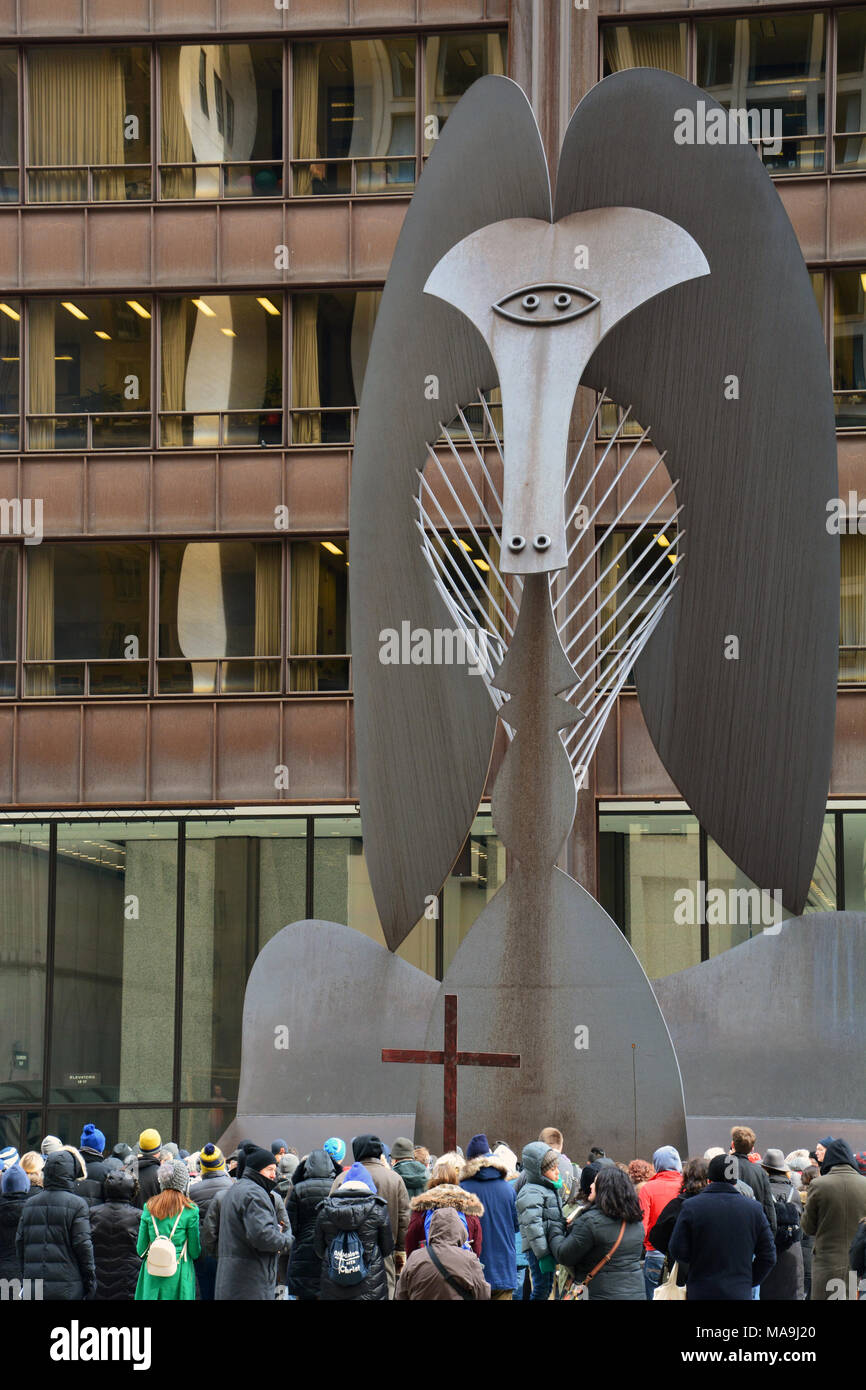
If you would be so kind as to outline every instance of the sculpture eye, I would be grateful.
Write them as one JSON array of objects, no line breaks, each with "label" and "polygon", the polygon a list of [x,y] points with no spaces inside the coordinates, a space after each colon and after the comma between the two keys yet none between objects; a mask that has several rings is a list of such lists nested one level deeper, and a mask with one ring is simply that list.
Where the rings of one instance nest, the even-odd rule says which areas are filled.
[{"label": "sculpture eye", "polygon": [[578,287],[556,283],[527,286],[504,297],[492,306],[497,314],[514,322],[545,326],[570,321],[592,310],[599,302],[599,297]]}]

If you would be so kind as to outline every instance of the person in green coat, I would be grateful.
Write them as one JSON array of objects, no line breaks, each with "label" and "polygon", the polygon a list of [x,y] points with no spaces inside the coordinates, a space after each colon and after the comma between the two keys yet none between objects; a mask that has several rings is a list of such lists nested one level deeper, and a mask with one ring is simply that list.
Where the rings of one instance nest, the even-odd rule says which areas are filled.
[{"label": "person in green coat", "polygon": [[[135,1295],[135,1300],[195,1300],[195,1279],[194,1262],[201,1254],[198,1206],[187,1197],[189,1174],[185,1161],[169,1160],[159,1167],[160,1192],[149,1200],[142,1212],[136,1249],[142,1260]],[[177,1253],[177,1269],[173,1276],[161,1276],[148,1274],[147,1255],[157,1234],[171,1238]]]}]

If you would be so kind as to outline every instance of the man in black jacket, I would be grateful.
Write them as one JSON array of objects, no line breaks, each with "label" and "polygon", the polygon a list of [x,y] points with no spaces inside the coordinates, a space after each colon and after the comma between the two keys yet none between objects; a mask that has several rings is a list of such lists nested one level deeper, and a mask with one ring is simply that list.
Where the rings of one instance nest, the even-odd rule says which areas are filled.
[{"label": "man in black jacket", "polygon": [[[224,1156],[218,1146],[209,1141],[200,1151],[199,1160],[201,1179],[190,1186],[188,1197],[199,1207],[200,1227],[204,1226],[206,1215],[214,1202],[219,1202],[223,1193],[232,1187],[234,1180],[227,1175]],[[213,1302],[217,1265],[215,1254],[205,1252],[203,1239],[201,1255],[195,1264],[200,1300]]]},{"label": "man in black jacket", "polygon": [[774,1236],[777,1228],[776,1209],[767,1174],[759,1162],[751,1162],[748,1156],[754,1149],[756,1138],[754,1131],[746,1126],[734,1126],[731,1131],[731,1147],[736,1169],[734,1176],[749,1185],[763,1210]]},{"label": "man in black jacket", "polygon": [[103,1182],[110,1169],[103,1157],[106,1142],[104,1134],[91,1123],[87,1123],[83,1128],[79,1145],[79,1149],[86,1166],[86,1177],[77,1183],[76,1191],[87,1200],[91,1208],[103,1201]]},{"label": "man in black jacket", "polygon": [[44,1300],[78,1300],[91,1296],[96,1284],[93,1252],[87,1201],[75,1193],[75,1178],[79,1171],[78,1156],[67,1149],[48,1155],[43,1172],[43,1189],[25,1203],[16,1235],[16,1249],[24,1280],[42,1281],[41,1295]]},{"label": "man in black jacket", "polygon": [[150,1198],[160,1192],[158,1177],[158,1170],[160,1165],[162,1141],[159,1133],[154,1129],[146,1129],[140,1134],[138,1152],[132,1163],[132,1170],[138,1184],[137,1206],[142,1209]]},{"label": "man in black jacket", "polygon": [[684,1203],[668,1246],[668,1259],[688,1266],[687,1297],[688,1301],[729,1300],[751,1300],[753,1287],[758,1287],[777,1261],[774,1238],[760,1204],[740,1196],[736,1189],[729,1156],[719,1155],[710,1160],[707,1186]]}]

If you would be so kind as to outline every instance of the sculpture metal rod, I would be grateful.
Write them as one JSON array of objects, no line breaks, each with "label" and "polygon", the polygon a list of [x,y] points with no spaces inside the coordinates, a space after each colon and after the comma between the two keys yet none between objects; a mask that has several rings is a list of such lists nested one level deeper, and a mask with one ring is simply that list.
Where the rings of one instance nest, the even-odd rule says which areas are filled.
[{"label": "sculpture metal rod", "polygon": [[[672,486],[649,515],[632,534],[622,551],[618,553],[592,586],[577,603],[572,611],[558,626],[558,630],[561,635],[586,602],[600,587],[607,576],[620,563],[620,558],[643,532],[650,527],[652,517],[673,490]],[[656,539],[654,535],[641,555],[636,559],[611,591],[605,597],[603,602],[597,607],[593,616],[597,616],[629,576],[656,544]],[[667,520],[657,524],[664,529],[671,527],[684,508],[681,504]]]},{"label": "sculpture metal rod", "polygon": [[[564,493],[567,497],[568,490],[572,482],[584,450],[588,443],[602,406],[607,398],[605,389],[600,394],[591,418],[566,479]],[[585,491],[577,505],[581,504]],[[615,430],[614,439],[617,432]]]},{"label": "sculpture metal rod", "polygon": [[[566,526],[570,524],[579,509],[583,504],[595,480],[601,471],[613,447],[617,443],[620,436],[620,431],[627,417],[627,412],[607,443],[599,459],[592,470],[588,479],[578,498],[567,517]],[[571,471],[572,475],[582,455],[578,454]]]},{"label": "sculpture metal rod", "polygon": [[[475,486],[474,482],[462,459],[449,431],[443,428],[443,432],[447,443],[464,479],[468,485],[485,521],[498,544],[501,544],[500,532],[490,517],[483,501]],[[481,456],[473,439],[476,456],[481,460]],[[442,466],[439,456],[434,454],[441,470]],[[487,559],[491,559],[488,554]],[[430,452],[434,453],[431,448]]]},{"label": "sculpture metal rod", "polygon": [[[576,657],[571,661],[576,670],[578,664],[610,625],[618,618],[640,593],[639,589],[635,588],[629,594],[611,616],[599,629],[587,647]],[[598,611],[604,611],[605,603],[583,623],[583,625],[564,649],[567,656],[576,643],[593,623],[598,615]],[[669,559],[669,554],[666,550],[661,552],[649,568],[647,572],[647,579],[664,559]],[[674,572],[680,556],[677,556],[672,565],[670,573]],[[665,572],[660,583],[664,583]]]},{"label": "sculpture metal rod", "polygon": [[[493,560],[487,548],[482,541],[463,504],[457,494],[437,454],[428,446],[429,455],[435,462],[451,496],[490,568],[499,580],[503,592],[516,614],[519,605],[502,582],[499,566]],[[425,485],[432,496],[432,490],[425,480]],[[444,517],[444,512],[437,502],[437,506]],[[423,478],[423,471],[419,475]]]},{"label": "sculpture metal rod", "polygon": [[[653,466],[641,481],[635,491],[623,506],[613,521],[574,573],[554,606],[559,607],[571,587],[600,548],[603,543],[660,465],[665,455],[661,455]],[[577,537],[568,550],[569,560],[580,545],[599,514],[604,503],[619,481],[631,461],[638,446],[642,441],[641,439],[615,476],[612,482]]]},{"label": "sculpture metal rod", "polygon": [[[665,593],[654,608],[643,615],[637,628],[626,638],[623,646],[616,646],[616,638],[605,650],[605,656],[613,651],[615,655],[591,690],[585,692],[575,707],[588,717],[591,712],[592,704],[605,695],[613,685],[620,689],[622,682],[617,686],[621,672],[633,662],[647,639],[645,630],[669,602],[669,595]],[[573,699],[581,687],[576,686],[564,698]],[[672,591],[678,581],[675,579],[670,587]],[[587,701],[590,701],[590,709],[585,708]],[[570,731],[569,738],[574,731]]]},{"label": "sculpture metal rod", "polygon": [[[592,664],[583,672],[578,675],[578,682],[573,688],[569,690],[565,698],[572,699],[586,682],[593,671],[611,652],[620,650],[623,635],[635,618],[641,614],[641,610],[637,607],[625,622],[622,632],[618,635],[614,635],[612,640],[603,650]],[[598,686],[605,685],[614,663],[599,678]],[[628,641],[641,630],[640,626],[629,636]],[[671,588],[676,581],[675,578],[672,582]],[[584,693],[583,700],[588,697]],[[582,708],[580,702],[577,707]]]},{"label": "sculpture metal rod", "polygon": [[491,658],[491,647],[502,646],[501,636],[473,624],[472,614],[458,602],[448,584],[440,576],[435,566],[442,565],[441,559],[431,547],[423,546],[422,553],[433,575],[435,586],[452,617],[467,638],[475,645],[477,633],[482,630],[491,641],[483,652],[485,660],[482,675],[497,711],[504,702],[504,696],[491,684],[496,668]]},{"label": "sculpture metal rod", "polygon": [[[434,524],[421,503],[420,494],[417,500],[420,512],[430,527],[430,533],[438,539],[463,587],[467,592],[471,603],[475,597],[464,575],[445,546],[438,529]],[[423,475],[418,472],[422,485],[434,502],[453,539],[459,544],[460,540],[445,512]],[[479,581],[495,609],[498,616],[508,630],[509,636],[513,635],[513,629],[487,586],[483,576],[479,570]]]}]

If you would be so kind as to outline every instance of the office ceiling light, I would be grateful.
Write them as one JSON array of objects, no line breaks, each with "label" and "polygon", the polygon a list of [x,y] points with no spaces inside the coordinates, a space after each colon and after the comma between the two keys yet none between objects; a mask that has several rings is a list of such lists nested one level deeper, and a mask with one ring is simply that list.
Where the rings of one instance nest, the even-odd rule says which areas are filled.
[{"label": "office ceiling light", "polygon": [[95,330],[95,336],[103,340],[110,340],[110,334],[103,330]]},{"label": "office ceiling light", "polygon": [[274,316],[279,316],[280,312],[279,308],[267,297],[257,297],[257,301],[265,311]]},{"label": "office ceiling light", "polygon": [[224,335],[230,338],[236,338],[238,335],[233,329],[224,327],[219,331]]},{"label": "office ceiling light", "polygon": [[486,572],[490,572],[490,566],[484,561],[478,558],[474,558],[474,563],[481,571]]},{"label": "office ceiling light", "polygon": [[464,64],[468,67],[477,67],[477,61],[471,49],[467,48],[463,48],[457,51]]},{"label": "office ceiling light", "polygon": [[216,312],[201,298],[194,298],[192,301],[195,306],[207,317],[216,317]]},{"label": "office ceiling light", "polygon": [[135,313],[140,317],[144,319],[151,319],[151,312],[142,304],[136,300],[126,300],[128,306],[132,308]]},{"label": "office ceiling light", "polygon": [[452,543],[463,547],[466,552],[471,553],[472,548],[473,547],[460,537],[452,537]]},{"label": "office ceiling light", "polygon": [[[866,272],[860,274],[860,279],[861,287],[866,294]],[[5,306],[0,305],[0,308],[4,308]]]},{"label": "office ceiling light", "polygon": [[1,360],[4,362],[15,362],[19,361],[19,357],[15,356],[3,356]]},{"label": "office ceiling light", "polygon": [[56,355],[54,361],[73,361],[74,359],[72,355]]},{"label": "office ceiling light", "polygon": [[15,311],[12,307],[4,302],[0,302],[0,310],[9,317],[15,321],[19,321],[21,316],[19,312]]},{"label": "office ceiling light", "polygon": [[321,543],[324,548],[334,555],[343,555],[344,551],[342,550],[331,541],[322,541]]},{"label": "office ceiling light", "polygon": [[660,546],[664,548],[668,547],[670,543],[664,533],[661,533],[655,536],[656,541]]},{"label": "office ceiling light", "polygon": [[89,316],[82,311],[77,305],[69,301],[63,301],[62,305],[70,314],[80,320],[88,320]]}]

